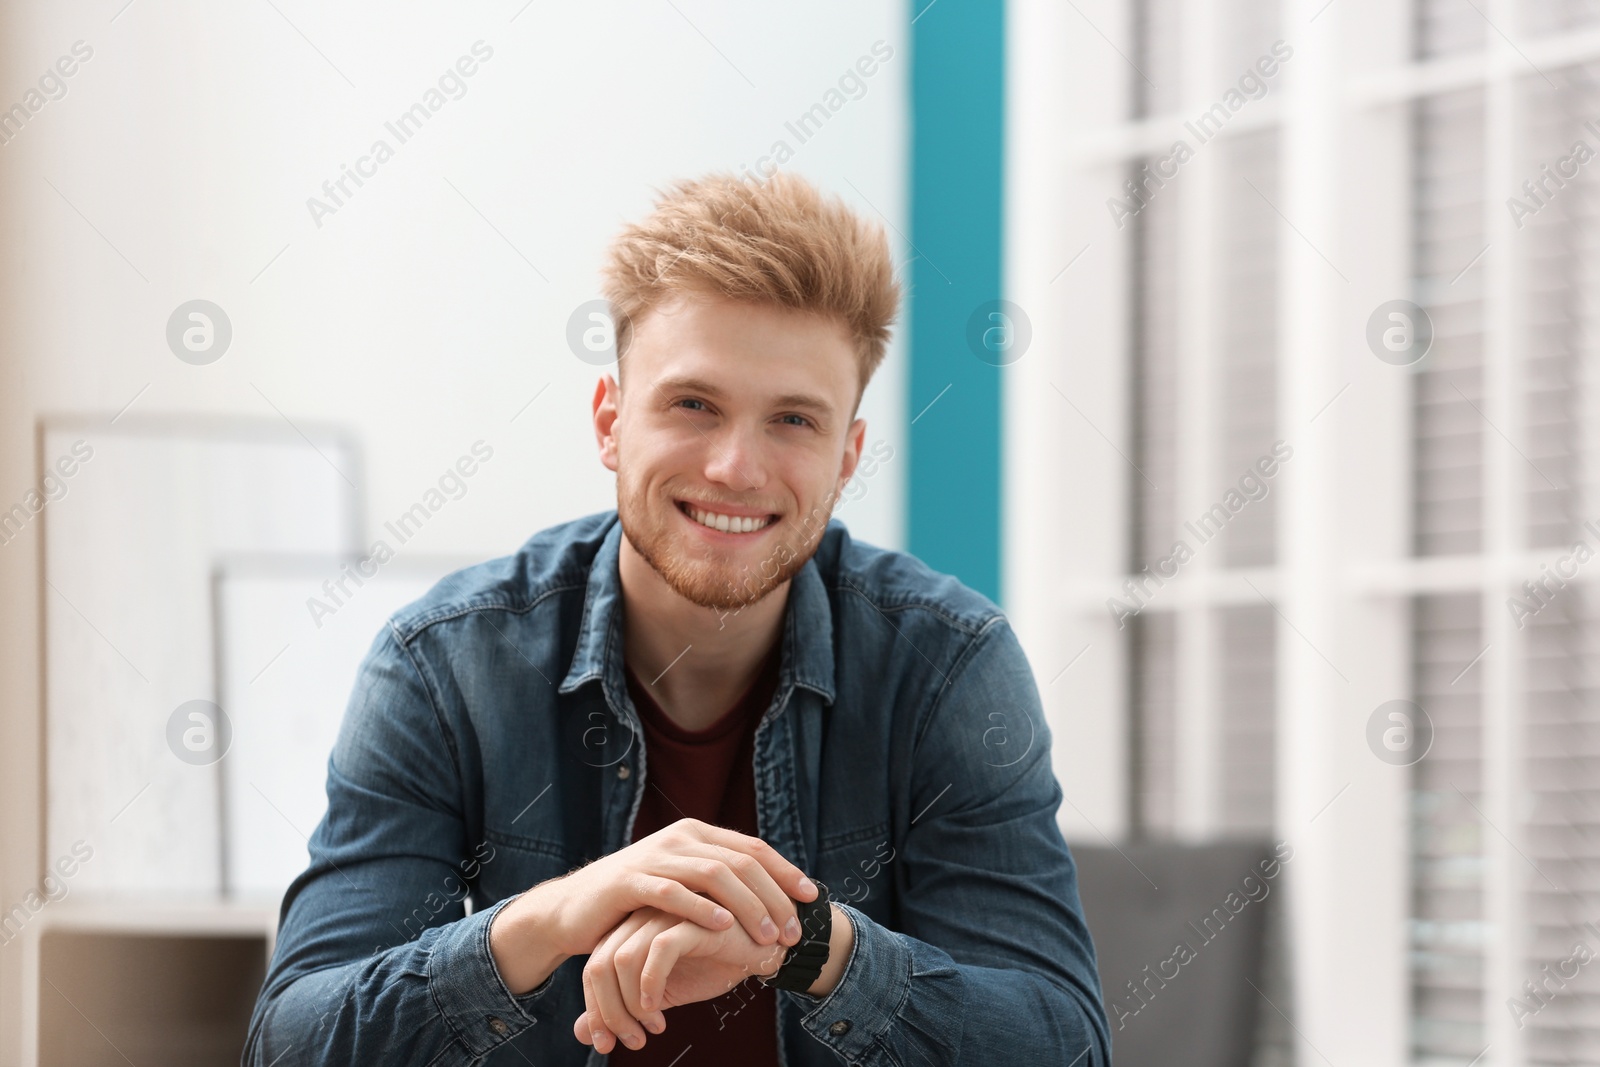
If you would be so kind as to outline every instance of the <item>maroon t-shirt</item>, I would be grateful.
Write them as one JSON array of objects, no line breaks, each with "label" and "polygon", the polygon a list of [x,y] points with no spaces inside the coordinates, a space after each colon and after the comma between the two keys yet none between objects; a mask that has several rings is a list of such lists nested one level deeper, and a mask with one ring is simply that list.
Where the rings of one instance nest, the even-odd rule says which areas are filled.
[{"label": "maroon t-shirt", "polygon": [[[749,690],[722,717],[702,730],[687,731],[670,720],[630,668],[626,671],[628,688],[644,729],[646,749],[646,788],[629,839],[634,842],[686,816],[753,836],[758,836],[753,767],[753,736],[776,690],[779,656],[776,644]],[[667,1067],[692,1045],[694,1054],[683,1061],[777,1067],[776,992],[750,977],[727,993],[712,999],[665,1010],[666,1030],[658,1035],[645,1031],[646,1046],[636,1052],[618,1042],[610,1056],[613,1063]]]}]

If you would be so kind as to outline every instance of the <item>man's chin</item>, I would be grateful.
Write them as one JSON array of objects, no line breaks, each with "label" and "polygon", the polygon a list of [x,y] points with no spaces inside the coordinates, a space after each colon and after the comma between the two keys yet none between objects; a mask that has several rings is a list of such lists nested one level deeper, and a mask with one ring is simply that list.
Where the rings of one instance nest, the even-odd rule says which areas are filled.
[{"label": "man's chin", "polygon": [[757,575],[760,566],[736,563],[737,553],[723,554],[725,559],[714,562],[703,559],[688,563],[690,547],[668,534],[637,539],[629,529],[629,523],[624,522],[624,531],[635,551],[674,593],[695,605],[719,612],[733,611],[756,603],[774,590],[782,579],[763,581]]},{"label": "man's chin", "polygon": [[731,567],[670,567],[663,569],[652,562],[652,566],[678,595],[701,607],[719,611],[731,611],[750,606],[766,597],[777,587],[775,582],[759,580],[752,571],[736,570]]}]

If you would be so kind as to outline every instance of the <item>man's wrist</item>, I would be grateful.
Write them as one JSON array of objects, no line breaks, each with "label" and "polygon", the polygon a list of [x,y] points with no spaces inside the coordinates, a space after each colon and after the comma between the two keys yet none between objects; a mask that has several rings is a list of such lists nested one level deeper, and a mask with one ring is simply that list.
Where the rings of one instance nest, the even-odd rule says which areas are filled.
[{"label": "man's wrist", "polygon": [[491,956],[503,982],[514,995],[523,995],[537,988],[570,956],[555,946],[559,943],[551,928],[551,915],[542,896],[536,896],[537,886],[528,890],[500,909],[489,926],[489,944]]},{"label": "man's wrist", "polygon": [[831,903],[832,919],[829,943],[829,955],[816,981],[805,991],[807,995],[819,998],[829,995],[840,981],[847,966],[854,946],[854,928],[849,916],[835,903]]}]

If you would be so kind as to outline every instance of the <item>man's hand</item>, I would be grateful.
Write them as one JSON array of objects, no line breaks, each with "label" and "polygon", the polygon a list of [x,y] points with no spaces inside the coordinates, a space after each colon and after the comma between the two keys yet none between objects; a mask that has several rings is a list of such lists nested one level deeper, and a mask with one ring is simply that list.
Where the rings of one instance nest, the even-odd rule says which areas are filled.
[{"label": "man's hand", "polygon": [[660,1034],[665,1028],[664,1009],[719,997],[752,975],[770,976],[778,971],[787,950],[783,944],[757,944],[739,926],[713,931],[653,908],[643,908],[624,921],[592,952],[583,972],[586,1010],[574,1023],[574,1036],[605,1054],[613,1050],[618,1038],[631,1050],[645,1045],[644,1030]]},{"label": "man's hand", "polygon": [[644,907],[682,918],[708,931],[727,932],[737,924],[753,944],[792,946],[801,936],[793,900],[814,900],[818,890],[801,871],[760,839],[691,819],[684,819],[564,876],[538,884],[500,910],[489,933],[492,959],[511,992],[520,995],[537,987],[569,956],[588,954],[633,913]]}]

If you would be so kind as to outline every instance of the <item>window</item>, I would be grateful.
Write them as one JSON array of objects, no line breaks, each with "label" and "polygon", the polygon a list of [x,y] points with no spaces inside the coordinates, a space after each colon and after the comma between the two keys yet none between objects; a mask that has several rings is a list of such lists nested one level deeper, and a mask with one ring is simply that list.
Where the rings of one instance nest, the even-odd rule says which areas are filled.
[{"label": "window", "polygon": [[[1037,90],[1012,104],[1007,293],[1035,319],[1036,349],[1007,370],[1007,607],[1031,650],[1056,736],[1065,830],[1083,840],[1267,835],[1296,844],[1283,952],[1279,1034],[1264,1033],[1257,1059],[1499,1067],[1600,1061],[1600,0],[1352,0],[1286,5],[1248,0],[1106,0],[1060,10],[1021,0],[1012,37],[1019,82]],[[1418,304],[1432,330],[1427,355],[1404,366],[1368,350],[1368,319],[1397,298]],[[1433,733],[1422,759],[1384,762],[1367,738],[1380,705],[1399,698],[1421,706]],[[1293,50],[1258,95],[1240,76],[1279,40]],[[1289,449],[1260,493],[1242,479],[1281,442]]]}]

